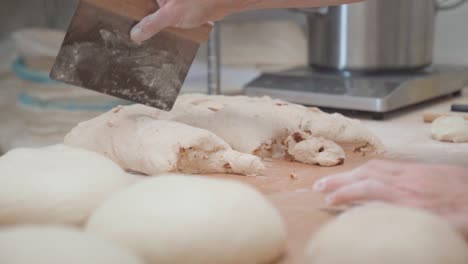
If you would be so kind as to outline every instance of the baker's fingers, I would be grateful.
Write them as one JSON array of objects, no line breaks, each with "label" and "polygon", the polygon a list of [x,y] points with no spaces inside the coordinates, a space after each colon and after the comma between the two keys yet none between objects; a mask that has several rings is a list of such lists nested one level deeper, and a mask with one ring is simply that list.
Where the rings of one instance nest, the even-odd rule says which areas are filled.
[{"label": "baker's fingers", "polygon": [[317,181],[314,185],[314,190],[318,192],[322,192],[327,193],[336,191],[338,189],[351,184],[370,178],[374,175],[373,171],[365,167],[360,167],[351,171],[328,176]]},{"label": "baker's fingers", "polygon": [[346,185],[352,184],[354,182],[358,180],[353,177],[353,173],[351,172],[346,172],[348,173],[343,173],[330,176],[323,178],[315,182],[313,187],[315,191],[324,193],[333,192],[338,189]]},{"label": "baker's fingers", "polygon": [[176,25],[178,22],[178,17],[176,13],[170,5],[165,5],[156,12],[146,17],[142,20],[132,29],[130,34],[133,41],[140,44],[145,41],[149,39],[161,31],[168,27]]},{"label": "baker's fingers", "polygon": [[365,201],[378,201],[391,202],[394,193],[393,190],[384,184],[376,180],[372,179],[361,181],[344,187],[338,190],[330,195],[326,197],[326,204],[329,206],[335,206],[351,204],[360,202]]},{"label": "baker's fingers", "polygon": [[394,176],[402,173],[407,165],[407,164],[399,162],[392,161],[386,160],[372,160],[365,164],[364,167],[366,167],[375,171],[380,172],[380,175],[385,176]]},{"label": "baker's fingers", "polygon": [[156,1],[158,4],[159,8],[161,8],[165,6],[165,5],[169,3],[170,0],[156,0]]},{"label": "baker's fingers", "polygon": [[394,182],[397,175],[399,175],[403,173],[407,164],[397,162],[382,160],[373,160],[360,167],[357,168],[349,172],[333,175],[327,177],[320,180],[315,183],[314,188],[316,191],[323,192],[333,192],[342,187],[360,181],[367,179],[373,178],[378,179],[382,182],[386,184],[390,184]]}]

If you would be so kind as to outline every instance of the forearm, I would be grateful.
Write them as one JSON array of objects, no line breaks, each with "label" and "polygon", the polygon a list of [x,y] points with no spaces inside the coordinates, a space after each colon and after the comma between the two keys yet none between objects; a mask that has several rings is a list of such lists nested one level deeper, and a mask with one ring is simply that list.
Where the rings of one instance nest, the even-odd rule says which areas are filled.
[{"label": "forearm", "polygon": [[238,3],[241,2],[242,4],[237,11],[243,11],[261,9],[287,8],[306,8],[311,7],[330,6],[343,4],[347,4],[364,1],[362,0],[243,0],[239,1],[233,0]]},{"label": "forearm", "polygon": [[260,9],[289,8],[305,8],[346,4],[358,2],[364,0],[157,0],[160,5],[160,9],[156,12],[146,17],[132,29],[131,38],[137,43],[142,43],[167,27],[193,28],[209,21],[217,21],[222,19],[226,16],[238,12]]}]

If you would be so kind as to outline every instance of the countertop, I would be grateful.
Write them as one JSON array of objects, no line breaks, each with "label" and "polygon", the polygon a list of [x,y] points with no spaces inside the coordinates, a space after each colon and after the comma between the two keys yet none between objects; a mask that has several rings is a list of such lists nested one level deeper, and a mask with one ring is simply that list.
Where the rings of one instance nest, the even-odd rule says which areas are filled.
[{"label": "countertop", "polygon": [[[455,103],[459,103],[468,104],[468,86],[459,97],[447,97],[404,109],[396,112],[388,114],[384,120],[378,121],[371,120],[368,115],[354,115],[344,114],[350,117],[359,119],[379,137],[383,142],[387,151],[383,158],[411,161],[433,163],[442,163],[460,165],[468,165],[468,143],[459,144],[439,142],[430,138],[430,129],[431,125],[422,121],[422,114],[425,112],[438,112],[445,113],[450,111],[450,106]],[[229,69],[223,73],[222,91],[226,94],[238,94],[242,93],[242,87],[257,75],[261,70],[243,70]],[[192,70],[184,89],[187,92],[205,92],[199,87],[204,87],[204,68],[203,64],[199,64]]]},{"label": "countertop", "polygon": [[387,152],[385,158],[410,161],[433,163],[439,163],[468,166],[468,143],[451,143],[439,142],[431,139],[430,134],[431,124],[422,123],[422,114],[425,112],[439,112],[444,113],[449,112],[452,104],[457,103],[468,104],[468,88],[463,91],[461,96],[456,98],[450,97],[445,98],[406,109],[391,115],[383,121],[373,121],[365,119],[363,121],[383,142],[386,147]]},{"label": "countertop", "polygon": [[[304,262],[304,248],[308,241],[319,228],[334,217],[334,211],[323,210],[324,203],[322,195],[317,193],[312,190],[313,183],[321,177],[332,174],[351,170],[374,158],[382,158],[431,163],[443,163],[461,165],[468,165],[468,143],[461,144],[445,143],[432,140],[430,136],[430,124],[423,123],[422,114],[427,111],[440,112],[448,112],[452,103],[468,103],[468,90],[465,90],[461,97],[440,99],[435,102],[425,104],[400,111],[390,115],[383,121],[373,121],[361,116],[360,119],[383,141],[387,152],[381,157],[364,157],[348,152],[348,160],[341,166],[329,168],[323,168],[303,164],[275,161],[267,164],[268,170],[265,177],[247,177],[232,175],[221,175],[220,177],[234,179],[245,182],[254,186],[269,197],[282,214],[288,227],[288,251],[278,264],[298,264]],[[290,177],[291,174],[297,175],[295,179]]]}]

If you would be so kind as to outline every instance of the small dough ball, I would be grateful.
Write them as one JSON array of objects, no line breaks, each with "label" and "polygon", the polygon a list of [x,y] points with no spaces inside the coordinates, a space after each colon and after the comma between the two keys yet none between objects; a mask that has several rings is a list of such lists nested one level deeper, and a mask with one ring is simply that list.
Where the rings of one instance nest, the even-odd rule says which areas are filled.
[{"label": "small dough ball", "polygon": [[139,183],[116,195],[103,204],[92,216],[87,226],[87,231],[96,234],[130,248],[144,258],[148,264],[215,264],[268,263],[279,258],[285,250],[286,231],[285,226],[279,213],[268,200],[253,188],[235,181],[193,176],[173,175],[164,175]]},{"label": "small dough ball", "polygon": [[60,145],[38,149],[16,149],[9,152],[0,158],[0,225],[33,224],[44,224],[83,225],[92,212],[105,200],[115,192],[131,184],[131,177],[110,160],[96,153]]},{"label": "small dough ball", "polygon": [[5,264],[103,264],[107,263],[118,264],[142,264],[144,263],[129,250],[100,239],[96,237],[79,232],[75,230],[61,227],[32,227],[27,227],[15,228],[0,230],[0,263]]},{"label": "small dough ball", "polygon": [[454,116],[448,117],[441,117],[437,119],[432,123],[431,134],[433,139],[440,141],[460,143],[468,142],[468,120],[466,120],[462,117]]},{"label": "small dough ball", "polygon": [[351,263],[370,264],[439,264],[443,263],[458,264],[468,264],[468,248],[463,238],[452,229],[448,223],[438,217],[422,211],[376,203],[354,209],[342,215],[322,228],[313,238],[306,250],[306,264],[347,264]]}]

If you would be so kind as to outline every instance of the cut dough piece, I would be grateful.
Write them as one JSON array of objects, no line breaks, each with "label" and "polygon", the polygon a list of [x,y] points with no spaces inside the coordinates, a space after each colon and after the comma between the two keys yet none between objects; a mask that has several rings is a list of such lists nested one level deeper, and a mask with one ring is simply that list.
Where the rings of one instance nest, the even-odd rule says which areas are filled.
[{"label": "cut dough piece", "polygon": [[182,95],[177,101],[171,113],[167,118],[197,127],[203,128],[211,131],[223,139],[235,149],[242,152],[255,154],[262,157],[287,157],[287,148],[284,143],[288,136],[297,131],[307,132],[314,137],[320,137],[334,142],[343,146],[351,146],[358,151],[378,153],[383,150],[382,145],[376,137],[358,121],[349,119],[339,114],[330,115],[315,108],[309,108],[279,100],[275,100],[268,97],[256,98],[241,96],[230,97],[226,96]]},{"label": "cut dough piece", "polygon": [[457,143],[461,143],[468,142],[468,120],[466,120],[462,117],[441,117],[437,119],[432,123],[431,134],[433,139],[440,141],[452,142]]},{"label": "cut dough piece", "polygon": [[86,230],[127,247],[143,257],[148,264],[227,264],[250,263],[269,263],[277,259],[284,253],[286,235],[285,226],[279,213],[267,199],[250,186],[231,180],[222,180],[199,176],[165,175],[149,179],[117,194],[102,205],[93,215],[88,223]]},{"label": "cut dough piece", "polygon": [[315,137],[322,137],[340,144],[344,148],[349,147],[353,148],[354,152],[363,154],[370,153],[381,153],[385,150],[379,139],[358,120],[348,118],[338,113],[330,114],[322,112],[316,112],[308,115],[306,120],[301,124],[301,129]]},{"label": "cut dough piece", "polygon": [[9,152],[0,158],[0,225],[33,224],[57,224],[81,226],[98,206],[115,192],[120,190],[131,184],[132,178],[128,175],[117,165],[110,160],[96,153],[60,145],[38,149],[16,149]]},{"label": "cut dough piece", "polygon": [[341,215],[321,229],[313,238],[306,250],[306,264],[347,264],[351,263],[370,264],[378,263],[383,264],[392,264],[396,263],[403,264],[438,264],[442,263],[461,264],[468,263],[468,254],[467,245],[462,237],[454,231],[448,223],[438,217],[422,211],[376,203],[353,209]]},{"label": "cut dough piece", "polygon": [[313,137],[308,133],[300,131],[291,134],[287,139],[285,144],[288,148],[287,152],[291,157],[292,160],[308,164],[326,166],[335,166],[343,163],[346,157],[345,151],[338,145],[332,141],[319,137]]},{"label": "cut dough piece", "polygon": [[154,175],[167,172],[202,173],[230,173],[250,175],[260,175],[265,168],[259,157],[234,151],[228,144],[211,132],[169,120],[157,120],[169,114],[140,104],[126,107],[119,107],[94,119],[81,123],[66,136],[65,141],[67,145],[83,148],[101,153],[121,165],[125,169],[150,175]]},{"label": "cut dough piece", "polygon": [[102,264],[106,263],[119,264],[143,264],[143,262],[131,252],[127,249],[110,243],[93,236],[72,229],[68,229],[61,227],[32,227],[9,228],[0,231],[0,263],[5,264],[30,264],[34,263],[41,264]]}]

